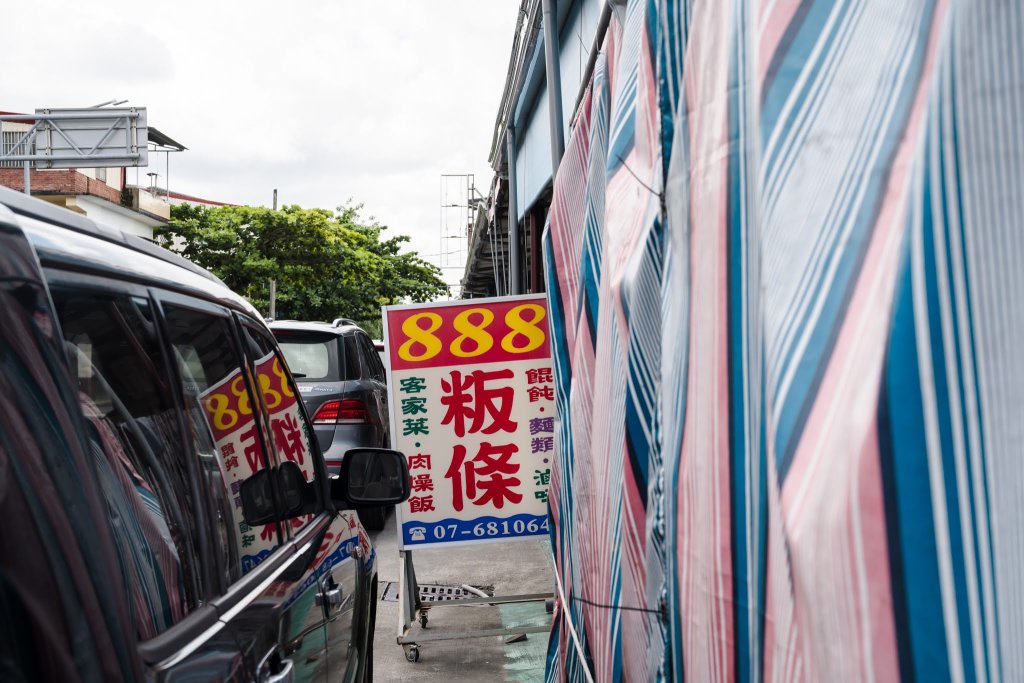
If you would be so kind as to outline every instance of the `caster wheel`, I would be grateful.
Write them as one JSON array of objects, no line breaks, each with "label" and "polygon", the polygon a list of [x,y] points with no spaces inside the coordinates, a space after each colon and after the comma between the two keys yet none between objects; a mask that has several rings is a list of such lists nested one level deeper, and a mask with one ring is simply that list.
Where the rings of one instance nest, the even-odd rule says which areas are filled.
[{"label": "caster wheel", "polygon": [[427,628],[428,622],[428,618],[426,614],[422,614],[419,619],[419,622],[422,628]]},{"label": "caster wheel", "polygon": [[419,650],[417,646],[410,646],[406,651],[406,657],[407,661],[412,662],[418,662],[420,658]]}]

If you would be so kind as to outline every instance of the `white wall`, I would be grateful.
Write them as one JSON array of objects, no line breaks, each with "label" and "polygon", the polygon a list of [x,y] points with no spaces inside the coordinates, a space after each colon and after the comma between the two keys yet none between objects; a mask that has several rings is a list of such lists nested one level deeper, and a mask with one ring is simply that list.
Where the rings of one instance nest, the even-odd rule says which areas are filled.
[{"label": "white wall", "polygon": [[560,54],[559,60],[562,95],[562,110],[564,126],[564,138],[567,142],[570,136],[569,125],[573,113],[573,109],[582,81],[583,71],[587,63],[596,33],[602,5],[601,0],[579,0],[572,5],[561,29],[559,48]]},{"label": "white wall", "polygon": [[142,215],[111,203],[105,200],[84,195],[79,195],[75,198],[77,205],[85,211],[87,217],[106,226],[126,233],[133,234],[149,239],[153,239],[153,227],[160,223]]},{"label": "white wall", "polygon": [[546,185],[550,182],[552,175],[552,162],[550,142],[550,123],[548,107],[548,94],[545,88],[540,93],[534,106],[526,116],[526,123],[517,130],[516,175],[517,189],[517,217],[521,220]]}]

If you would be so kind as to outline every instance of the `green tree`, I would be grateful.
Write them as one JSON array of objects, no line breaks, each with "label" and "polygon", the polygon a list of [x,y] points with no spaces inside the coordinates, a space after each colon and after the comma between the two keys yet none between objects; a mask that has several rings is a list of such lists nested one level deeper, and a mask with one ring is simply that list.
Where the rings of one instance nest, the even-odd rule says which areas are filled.
[{"label": "green tree", "polygon": [[385,226],[360,218],[361,205],[340,207],[336,212],[287,206],[278,211],[260,207],[231,206],[212,208],[183,205],[173,207],[170,224],[154,231],[159,242],[214,273],[232,289],[248,298],[260,312],[269,312],[269,280],[277,280],[277,317],[307,320],[331,320],[337,317],[348,317],[362,323],[374,337],[380,335],[380,306],[405,302],[427,302],[448,292],[438,269],[413,253],[400,253],[407,236],[384,238]]}]

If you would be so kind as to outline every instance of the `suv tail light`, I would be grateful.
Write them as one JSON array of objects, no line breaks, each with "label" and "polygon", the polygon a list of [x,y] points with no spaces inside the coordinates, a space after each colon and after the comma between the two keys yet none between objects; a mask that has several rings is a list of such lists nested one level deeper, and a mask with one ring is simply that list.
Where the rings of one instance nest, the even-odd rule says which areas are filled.
[{"label": "suv tail light", "polygon": [[355,399],[345,399],[340,401],[336,400],[328,401],[321,405],[312,420],[314,425],[368,424],[370,423],[368,411],[362,401]]}]

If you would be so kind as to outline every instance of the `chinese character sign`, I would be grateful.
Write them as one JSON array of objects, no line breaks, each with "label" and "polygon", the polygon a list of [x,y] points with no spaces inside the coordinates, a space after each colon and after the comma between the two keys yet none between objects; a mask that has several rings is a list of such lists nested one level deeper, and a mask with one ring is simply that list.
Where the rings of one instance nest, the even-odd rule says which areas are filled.
[{"label": "chinese character sign", "polygon": [[411,480],[411,498],[399,508],[398,518],[402,547],[499,540],[547,534],[547,494],[554,449],[554,386],[551,368],[546,299],[541,295],[386,308],[385,321],[391,372],[389,390],[392,421],[392,443],[407,456]]},{"label": "chinese character sign", "polygon": [[[220,455],[227,484],[230,488],[235,529],[239,542],[243,572],[247,572],[260,563],[278,544],[278,532],[275,524],[250,527],[244,520],[240,492],[242,482],[265,466],[259,433],[248,389],[242,371],[238,370],[199,395],[204,415]],[[280,461],[290,460],[299,466],[308,482],[314,477],[314,466],[309,450],[309,435],[302,430],[298,402],[277,357],[272,353],[256,362],[256,378],[270,422],[272,443]],[[306,518],[298,518],[289,522],[302,526]]]}]

